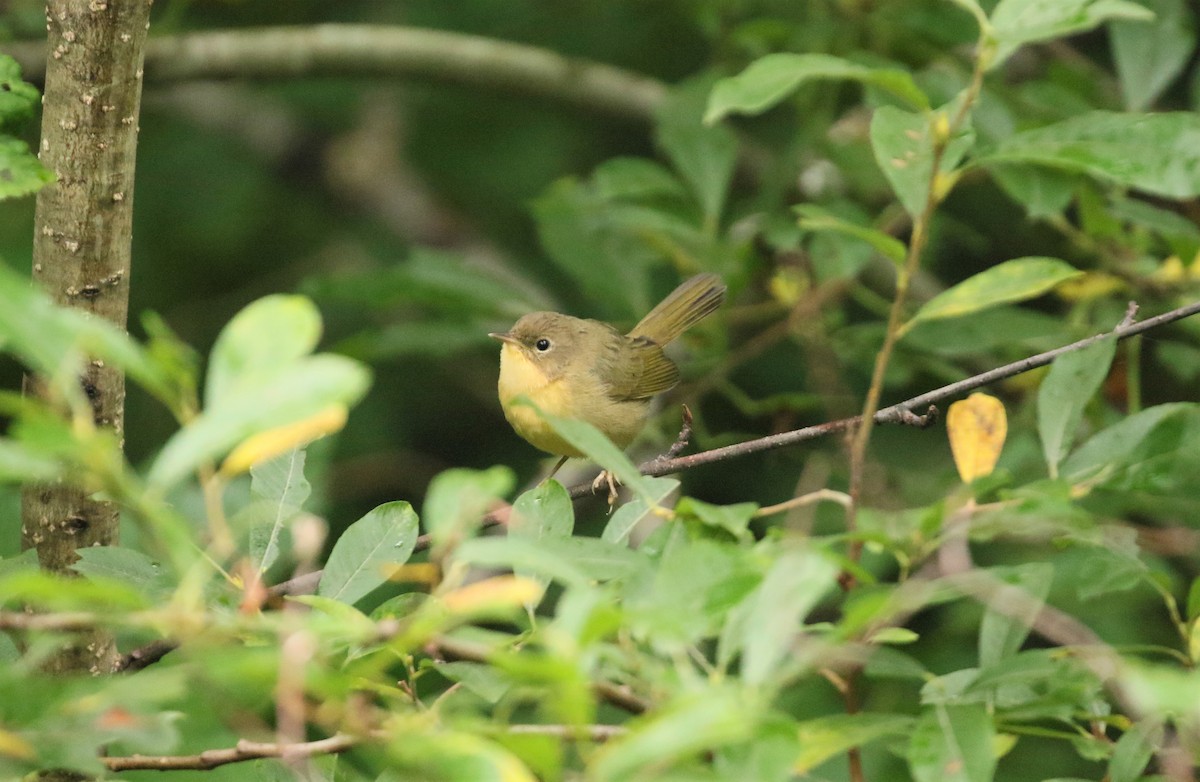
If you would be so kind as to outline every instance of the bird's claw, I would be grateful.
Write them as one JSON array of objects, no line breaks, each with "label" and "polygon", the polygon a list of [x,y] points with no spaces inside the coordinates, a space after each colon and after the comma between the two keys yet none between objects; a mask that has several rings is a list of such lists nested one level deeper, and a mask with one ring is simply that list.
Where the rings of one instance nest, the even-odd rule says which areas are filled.
[{"label": "bird's claw", "polygon": [[608,503],[610,507],[614,506],[618,497],[617,482],[615,478],[611,472],[607,470],[602,470],[592,482],[592,493],[595,494],[602,486],[607,485],[608,493]]}]

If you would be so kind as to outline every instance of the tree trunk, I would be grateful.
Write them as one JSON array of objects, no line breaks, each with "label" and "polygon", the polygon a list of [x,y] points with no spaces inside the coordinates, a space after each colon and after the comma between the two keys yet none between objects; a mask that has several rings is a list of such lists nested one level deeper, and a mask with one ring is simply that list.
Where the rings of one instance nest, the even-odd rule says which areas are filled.
[{"label": "tree trunk", "polygon": [[[151,0],[48,0],[47,5],[48,53],[39,157],[58,180],[40,191],[36,199],[33,277],[60,305],[81,309],[125,328],[127,317],[135,153],[142,82],[142,66]],[[36,549],[43,569],[64,574],[76,560],[76,548],[118,543],[119,511],[114,504],[96,500],[77,487],[59,484],[26,487],[22,500],[22,547]],[[80,383],[92,405],[95,424],[113,429],[120,436],[123,430],[124,378],[119,369],[94,359],[81,369]],[[52,670],[110,671],[116,655],[110,638],[81,637],[47,666]],[[38,394],[38,378],[26,377],[26,392]]]}]

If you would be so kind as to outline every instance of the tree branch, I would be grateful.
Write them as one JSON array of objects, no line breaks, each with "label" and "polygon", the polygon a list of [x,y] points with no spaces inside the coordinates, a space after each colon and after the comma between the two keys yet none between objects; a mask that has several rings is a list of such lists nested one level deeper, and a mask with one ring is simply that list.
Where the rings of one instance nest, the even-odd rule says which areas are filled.
[{"label": "tree branch", "polygon": [[[874,416],[875,423],[896,423],[912,425],[927,425],[929,418],[914,411],[1048,364],[1061,355],[1080,350],[1110,335],[1122,340],[1166,324],[1200,313],[1200,300],[1143,321],[1119,327],[988,371],[919,395],[877,411]],[[676,458],[647,461],[638,468],[644,475],[659,476],[730,459],[793,445],[848,430],[857,425],[861,417],[854,416]],[[591,492],[591,483],[583,483],[570,489],[573,499]]]},{"label": "tree branch", "polygon": [[[434,30],[395,26],[325,24],[307,27],[282,27],[196,33],[150,39],[146,48],[145,72],[148,83],[161,84],[200,79],[252,78],[262,80],[322,76],[390,76],[486,87],[508,92],[548,98],[595,111],[648,123],[666,95],[666,86],[659,81],[599,62],[569,58],[545,49],[485,37]],[[37,82],[45,71],[45,49],[30,43],[5,46],[8,53],[20,62],[26,78]]]},{"label": "tree branch", "polygon": [[343,752],[359,743],[361,738],[344,734],[338,734],[324,739],[294,744],[256,742],[241,740],[233,747],[207,750],[194,755],[178,756],[154,756],[136,755],[121,757],[108,757],[100,759],[110,771],[146,770],[207,770],[229,764],[265,758],[278,758],[290,760]]}]

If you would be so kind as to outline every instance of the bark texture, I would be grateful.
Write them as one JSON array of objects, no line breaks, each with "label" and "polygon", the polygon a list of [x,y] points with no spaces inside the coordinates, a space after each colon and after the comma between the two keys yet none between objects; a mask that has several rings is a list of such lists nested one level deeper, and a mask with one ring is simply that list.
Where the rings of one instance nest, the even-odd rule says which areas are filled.
[{"label": "bark texture", "polygon": [[[47,4],[47,64],[39,158],[58,180],[39,192],[36,203],[33,277],[59,304],[80,309],[125,328],[128,308],[134,167],[142,82],[142,65],[149,18],[150,0],[51,0]],[[75,549],[118,542],[119,512],[113,504],[92,499],[80,488],[61,484],[27,487],[22,499],[22,546],[36,549],[43,569],[65,573],[77,559]],[[123,434],[124,378],[120,370],[95,359],[80,369],[80,383],[92,406],[95,423]],[[67,649],[49,667],[59,670],[109,671],[115,659],[111,642],[91,637]],[[26,378],[26,391],[36,394],[40,388],[36,378]]]}]

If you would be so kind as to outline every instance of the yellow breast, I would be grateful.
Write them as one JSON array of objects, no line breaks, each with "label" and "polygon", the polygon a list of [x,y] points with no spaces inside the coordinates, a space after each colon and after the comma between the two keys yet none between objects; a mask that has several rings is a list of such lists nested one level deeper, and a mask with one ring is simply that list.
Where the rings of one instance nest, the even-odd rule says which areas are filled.
[{"label": "yellow breast", "polygon": [[[506,418],[518,434],[537,448],[555,455],[576,457],[584,455],[557,435],[545,420],[538,414],[539,410],[558,417],[571,417],[575,415],[569,388],[559,379],[551,380],[538,365],[517,347],[510,343],[502,346],[498,386],[499,398]],[[522,397],[536,405],[537,409],[516,401]]]}]

